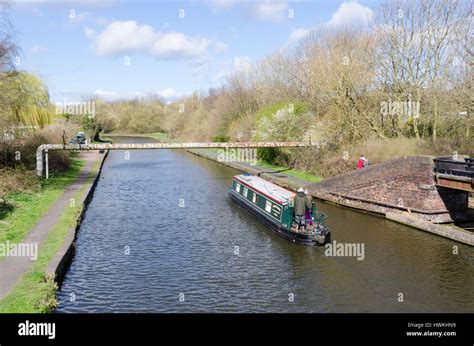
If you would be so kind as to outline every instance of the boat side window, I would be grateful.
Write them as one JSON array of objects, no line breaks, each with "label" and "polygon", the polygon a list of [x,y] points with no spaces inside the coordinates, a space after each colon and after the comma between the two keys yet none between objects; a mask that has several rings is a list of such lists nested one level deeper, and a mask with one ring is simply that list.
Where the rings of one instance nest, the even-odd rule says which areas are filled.
[{"label": "boat side window", "polygon": [[243,195],[246,199],[248,194],[248,189],[249,188],[245,187],[243,189]]},{"label": "boat side window", "polygon": [[236,187],[235,190],[239,193],[240,193],[241,185],[240,183],[236,183]]},{"label": "boat side window", "polygon": [[272,204],[271,202],[267,200],[265,204],[265,212],[266,210],[269,214],[270,213],[272,208]]},{"label": "boat side window", "polygon": [[248,195],[247,198],[248,200],[252,200],[253,198],[253,191],[249,189]]},{"label": "boat side window", "polygon": [[256,204],[257,202],[257,194],[255,193],[253,193],[252,200],[252,202]]}]

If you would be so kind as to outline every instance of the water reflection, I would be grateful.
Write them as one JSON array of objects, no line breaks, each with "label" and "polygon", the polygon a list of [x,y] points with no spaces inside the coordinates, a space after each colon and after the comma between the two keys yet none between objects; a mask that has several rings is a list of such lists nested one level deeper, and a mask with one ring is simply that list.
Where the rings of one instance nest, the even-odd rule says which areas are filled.
[{"label": "water reflection", "polygon": [[[185,152],[168,150],[129,151],[130,159],[126,161],[124,151],[112,151],[107,159],[93,199],[86,213],[78,235],[76,255],[59,294],[61,312],[472,312],[474,298],[471,288],[474,276],[474,261],[472,248],[376,217],[318,202],[321,210],[329,215],[328,223],[337,242],[365,243],[365,260],[359,261],[353,257],[326,257],[323,248],[295,245],[275,235],[227,198],[227,189],[235,170]],[[453,245],[458,245],[460,255],[452,255]],[[403,293],[404,303],[397,302],[398,293]],[[77,299],[72,303],[69,298],[72,292]]]}]

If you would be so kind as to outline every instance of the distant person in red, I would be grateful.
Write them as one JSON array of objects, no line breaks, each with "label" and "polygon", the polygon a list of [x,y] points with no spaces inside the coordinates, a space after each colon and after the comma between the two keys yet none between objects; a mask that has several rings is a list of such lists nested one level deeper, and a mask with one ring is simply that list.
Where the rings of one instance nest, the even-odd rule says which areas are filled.
[{"label": "distant person in red", "polygon": [[365,159],[364,155],[361,155],[358,161],[357,165],[357,169],[363,169],[365,167],[366,157]]}]

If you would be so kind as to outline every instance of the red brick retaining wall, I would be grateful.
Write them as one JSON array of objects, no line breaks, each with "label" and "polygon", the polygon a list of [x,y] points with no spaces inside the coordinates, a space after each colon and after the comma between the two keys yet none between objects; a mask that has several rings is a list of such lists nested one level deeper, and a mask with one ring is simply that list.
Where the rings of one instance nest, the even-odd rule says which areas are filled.
[{"label": "red brick retaining wall", "polygon": [[310,191],[317,196],[325,197],[332,195],[341,198],[345,198],[367,202],[375,202],[382,206],[407,208],[419,213],[436,214],[459,212],[467,209],[468,196],[466,192],[449,189],[437,188],[434,184],[433,164],[432,157],[426,156],[417,156],[415,157],[404,157],[369,166],[363,169],[350,172],[329,178],[320,183],[314,184],[310,187]]}]

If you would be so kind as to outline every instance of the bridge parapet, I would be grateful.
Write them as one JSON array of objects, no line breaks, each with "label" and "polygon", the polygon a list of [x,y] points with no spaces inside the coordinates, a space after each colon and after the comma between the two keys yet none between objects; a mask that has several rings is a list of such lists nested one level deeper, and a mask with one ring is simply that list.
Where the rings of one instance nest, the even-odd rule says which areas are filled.
[{"label": "bridge parapet", "polygon": [[435,164],[434,170],[438,173],[449,174],[468,177],[473,178],[474,176],[474,159],[467,156],[462,156],[462,159],[455,160],[450,156],[448,157],[437,157],[433,160]]},{"label": "bridge parapet", "polygon": [[436,178],[436,185],[444,188],[460,190],[470,192],[474,192],[474,159],[466,156],[461,156],[462,160],[455,160],[450,156],[448,157],[438,157],[434,159],[435,166],[434,170]]},{"label": "bridge parapet", "polygon": [[311,190],[322,198],[357,201],[365,205],[376,205],[380,206],[377,210],[384,213],[391,210],[404,210],[425,215],[427,220],[438,222],[451,222],[460,215],[465,213],[468,207],[468,192],[441,187],[437,187],[434,169],[434,157],[426,156],[413,156],[411,157],[403,157],[378,164],[370,165],[366,168],[350,172],[329,178],[319,183],[313,184]]},{"label": "bridge parapet", "polygon": [[280,142],[275,142],[268,141],[264,142],[193,142],[189,143],[185,142],[165,142],[143,143],[124,143],[76,144],[44,144],[38,147],[36,153],[36,171],[38,176],[43,176],[43,165],[44,157],[43,153],[52,150],[128,150],[151,149],[178,149],[221,148],[225,149],[242,148],[246,148],[295,147],[320,147],[320,142],[298,142],[294,141]]}]

